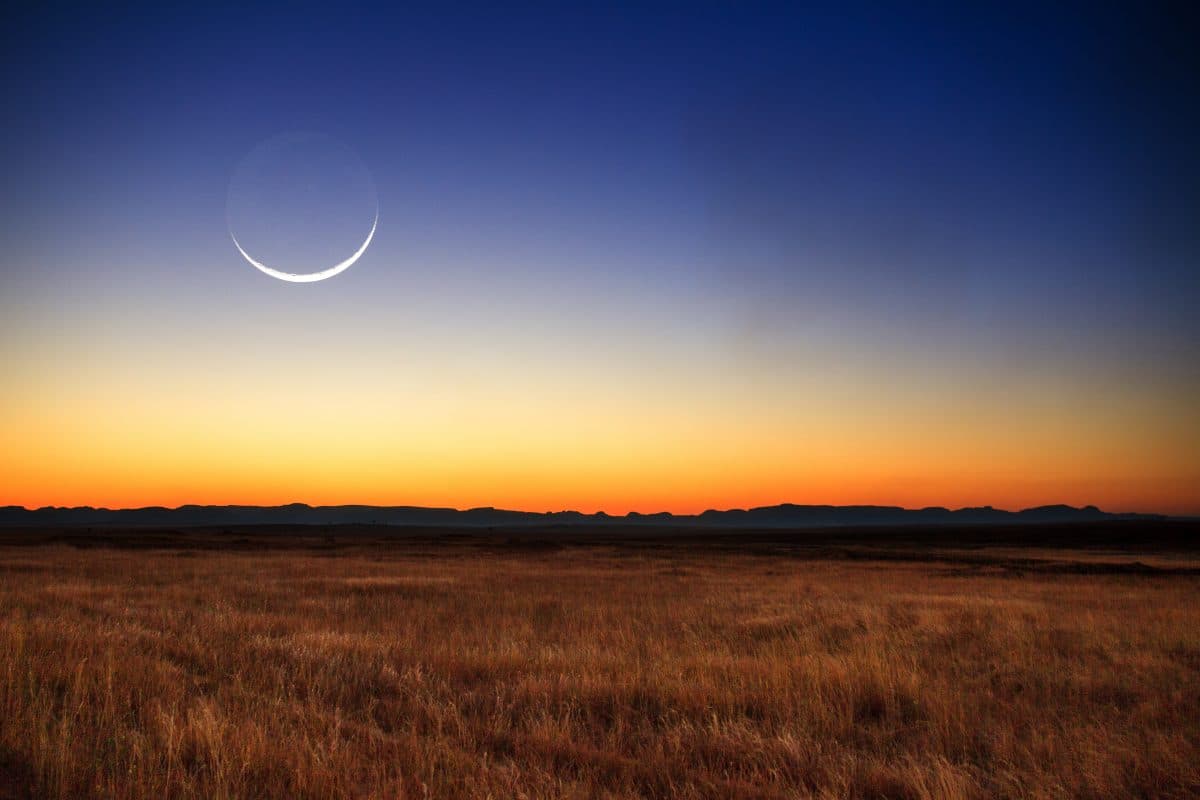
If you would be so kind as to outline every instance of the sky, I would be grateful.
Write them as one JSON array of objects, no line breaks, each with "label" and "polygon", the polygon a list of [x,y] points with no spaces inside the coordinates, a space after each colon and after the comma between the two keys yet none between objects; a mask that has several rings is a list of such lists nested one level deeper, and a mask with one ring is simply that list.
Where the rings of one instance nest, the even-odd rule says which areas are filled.
[{"label": "sky", "polygon": [[[1095,504],[1107,510],[1200,514],[1200,122],[1197,11],[1165,4],[848,4],[680,4],[397,7],[326,4],[79,7],[37,2],[9,14],[0,48],[5,105],[0,192],[0,504],[134,506],[194,503],[354,503],[654,512],[804,503],[1025,507],[1048,503]],[[229,234],[243,235],[285,272],[317,269],[351,255],[376,209],[379,227],[361,259],[332,279],[300,285],[268,278],[240,257]],[[310,160],[279,148],[293,141],[330,143]],[[279,171],[249,171],[263,153]]]}]

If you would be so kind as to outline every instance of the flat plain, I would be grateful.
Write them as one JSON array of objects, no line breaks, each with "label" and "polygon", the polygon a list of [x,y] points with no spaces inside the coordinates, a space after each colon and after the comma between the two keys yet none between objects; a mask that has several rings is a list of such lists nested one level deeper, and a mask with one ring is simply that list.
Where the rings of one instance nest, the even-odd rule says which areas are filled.
[{"label": "flat plain", "polygon": [[0,797],[211,798],[594,798],[1027,798],[1194,797],[1200,795],[1200,581],[1194,524],[1170,527],[915,536],[910,532],[758,533],[389,532],[369,529],[197,531],[0,531]]}]

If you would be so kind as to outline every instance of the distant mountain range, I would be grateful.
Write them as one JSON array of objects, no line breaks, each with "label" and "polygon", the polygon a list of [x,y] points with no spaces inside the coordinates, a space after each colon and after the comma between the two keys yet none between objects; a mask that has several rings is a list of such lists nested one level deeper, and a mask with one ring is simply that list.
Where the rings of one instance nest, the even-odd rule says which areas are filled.
[{"label": "distant mountain range", "polygon": [[119,509],[83,507],[46,507],[32,510],[17,506],[0,507],[0,526],[149,526],[196,527],[262,525],[380,525],[434,527],[510,527],[627,525],[709,528],[783,528],[962,524],[1005,524],[1167,519],[1164,515],[1107,513],[1093,506],[1079,508],[1063,505],[1048,505],[1011,512],[986,506],[953,510],[940,507],[918,509],[884,506],[777,505],[749,509],[711,510],[695,515],[629,513],[623,516],[569,511],[539,513],[485,508],[465,510],[403,506],[315,506],[292,504],[280,506],[209,506],[187,505],[176,508],[154,507]]}]

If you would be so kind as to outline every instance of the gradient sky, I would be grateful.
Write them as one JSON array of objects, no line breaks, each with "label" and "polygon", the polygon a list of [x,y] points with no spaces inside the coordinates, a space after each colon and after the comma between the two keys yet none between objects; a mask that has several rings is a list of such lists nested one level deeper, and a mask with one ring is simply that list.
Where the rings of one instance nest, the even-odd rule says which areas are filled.
[{"label": "gradient sky", "polygon": [[[827,7],[688,4],[583,10],[568,4],[502,10],[444,4],[436,13],[339,5],[176,10],[169,3],[111,9],[36,3],[8,16],[0,49],[6,113],[0,144],[6,178],[0,184],[0,504],[362,503],[675,512],[786,502],[1018,507],[1057,502],[1130,510],[1200,513],[1200,121],[1197,12],[1154,4],[831,4]],[[263,140],[296,131],[324,131],[353,149],[370,171],[381,216],[373,245],[349,271],[323,283],[292,285],[268,278],[240,259],[229,238],[226,201],[237,165]]]}]

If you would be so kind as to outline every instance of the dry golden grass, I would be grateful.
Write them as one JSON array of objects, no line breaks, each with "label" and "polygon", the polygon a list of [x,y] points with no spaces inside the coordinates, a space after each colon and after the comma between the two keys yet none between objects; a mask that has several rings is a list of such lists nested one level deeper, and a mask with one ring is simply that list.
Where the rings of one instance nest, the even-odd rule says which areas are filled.
[{"label": "dry golden grass", "polygon": [[1195,796],[1200,792],[1200,581],[1193,577],[969,574],[946,563],[809,560],[701,552],[573,548],[541,554],[415,547],[330,554],[87,550],[11,547],[0,550],[0,797],[498,797],[846,797],[911,798]]}]

